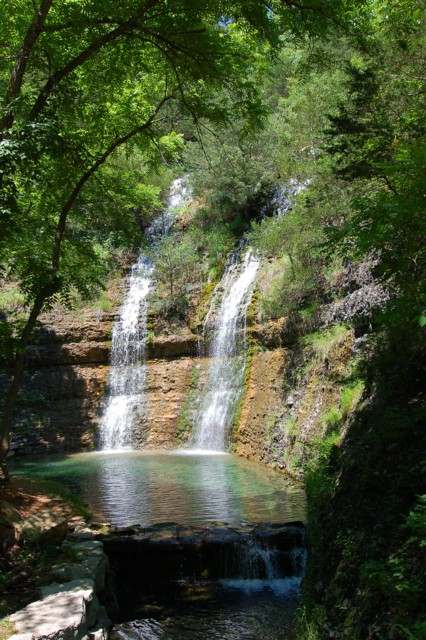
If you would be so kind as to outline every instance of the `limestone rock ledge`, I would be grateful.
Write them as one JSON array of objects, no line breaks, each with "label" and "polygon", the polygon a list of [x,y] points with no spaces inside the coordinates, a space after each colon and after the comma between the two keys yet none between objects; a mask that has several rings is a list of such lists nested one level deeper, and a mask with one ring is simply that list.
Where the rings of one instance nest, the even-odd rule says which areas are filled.
[{"label": "limestone rock ledge", "polygon": [[90,539],[93,535],[89,533],[82,536],[87,539],[82,541],[74,534],[69,535],[63,546],[76,554],[76,562],[55,565],[50,576],[62,580],[40,588],[41,599],[31,603],[8,618],[19,633],[10,638],[17,640],[24,634],[26,640],[106,640],[111,623],[104,607],[99,604],[98,595],[106,590],[109,564],[101,542]]},{"label": "limestone rock ledge", "polygon": [[[42,322],[27,353],[25,372],[22,387],[18,397],[14,424],[11,436],[11,452],[27,454],[61,451],[74,451],[89,450],[93,448],[99,415],[99,408],[104,392],[108,371],[112,322],[115,318],[115,314],[89,311],[56,314],[52,311],[42,317]],[[0,402],[7,390],[11,377],[11,370],[7,363],[0,363]]]},{"label": "limestone rock ledge", "polygon": [[247,388],[241,412],[237,434],[236,453],[244,457],[253,459],[269,464],[269,454],[267,444],[270,437],[269,433],[270,425],[282,408],[284,399],[283,385],[284,373],[289,361],[289,352],[282,348],[278,348],[271,351],[260,351],[255,353],[252,360]]},{"label": "limestone rock ledge", "polygon": [[[98,425],[106,403],[106,392],[109,370],[112,328],[117,313],[84,310],[79,314],[72,312],[50,313],[45,315],[26,356],[26,367],[21,391],[18,398],[11,438],[11,455],[19,455],[93,450],[96,446]],[[187,328],[176,334],[157,336],[147,345],[148,371],[148,407],[135,435],[134,447],[169,448],[175,444],[178,419],[185,397],[194,359],[197,355],[199,337]],[[7,363],[0,363],[0,403],[11,381],[11,370]]]},{"label": "limestone rock ledge", "polygon": [[[270,351],[256,351],[252,359],[236,435],[236,453],[298,477],[302,477],[304,461],[308,459],[311,441],[326,437],[328,426],[335,416],[343,416],[342,395],[356,350],[354,330],[342,327],[333,334],[333,330],[324,331],[321,342],[314,348],[303,338],[297,343],[288,348],[276,348]],[[361,388],[351,391],[351,399],[346,411],[350,412],[360,398]]]}]

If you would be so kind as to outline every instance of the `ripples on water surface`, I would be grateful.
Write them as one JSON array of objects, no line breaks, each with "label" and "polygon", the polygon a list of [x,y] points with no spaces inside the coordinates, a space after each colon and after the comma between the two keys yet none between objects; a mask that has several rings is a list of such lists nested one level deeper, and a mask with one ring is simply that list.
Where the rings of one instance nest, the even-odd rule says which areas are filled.
[{"label": "ripples on water surface", "polygon": [[[146,526],[161,522],[196,524],[210,521],[241,522],[286,522],[305,519],[305,503],[303,489],[271,470],[232,455],[220,454],[149,452],[112,452],[22,459],[12,465],[11,471],[17,475],[38,476],[62,482],[81,496],[96,517],[118,526],[124,526],[137,523]],[[224,580],[214,583],[208,581],[188,582],[143,593],[136,589],[124,594],[125,606],[120,605],[122,623],[115,626],[110,640],[287,640],[300,586],[300,576],[268,580]]]},{"label": "ripples on water surface", "polygon": [[140,619],[117,625],[112,633],[111,640],[283,640],[288,640],[289,627],[297,604],[296,594],[298,586],[293,579],[281,580],[283,592],[279,595],[272,590],[258,585],[258,589],[250,591],[245,589],[242,583],[238,585],[236,580],[233,587],[225,585],[196,585],[191,587],[186,594],[170,596],[166,600],[159,594],[154,594],[153,599],[142,606],[138,612]]},{"label": "ripples on water surface", "polygon": [[255,522],[268,521],[281,522],[305,519],[305,504],[303,490],[282,476],[266,468],[232,455],[212,455],[135,451],[133,452],[80,454],[63,456],[48,456],[23,459],[12,465],[11,472],[18,475],[35,475],[64,483],[85,501],[95,516],[111,522],[114,526],[125,526],[136,523],[145,526],[161,522],[171,522],[193,524],[218,520],[228,522],[250,521]]}]

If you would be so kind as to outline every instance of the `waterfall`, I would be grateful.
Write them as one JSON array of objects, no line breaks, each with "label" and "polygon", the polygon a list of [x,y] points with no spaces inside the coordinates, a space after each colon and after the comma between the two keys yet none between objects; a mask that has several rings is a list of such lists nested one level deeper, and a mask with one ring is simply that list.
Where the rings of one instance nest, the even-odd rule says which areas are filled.
[{"label": "waterfall", "polygon": [[146,370],[144,355],[147,332],[146,320],[147,316],[147,296],[150,290],[153,265],[148,258],[141,254],[136,264],[132,267],[127,294],[112,332],[111,367],[109,379],[109,394],[107,406],[101,422],[101,448],[105,450],[117,450],[130,449],[132,444],[132,426],[135,421],[143,417],[145,409],[143,399],[143,390],[145,386]]},{"label": "waterfall", "polygon": [[210,308],[204,324],[204,333],[209,343],[210,364],[207,373],[207,380],[200,412],[195,427],[192,443],[192,447],[197,450],[218,451],[225,452],[227,437],[242,390],[246,361],[246,313],[252,297],[256,273],[260,263],[252,254],[251,249],[245,250],[241,260],[242,249],[232,252],[228,260],[223,277],[214,291]]},{"label": "waterfall", "polygon": [[[154,265],[149,257],[141,253],[132,268],[128,284],[127,293],[112,332],[111,369],[109,377],[109,392],[107,404],[100,426],[100,444],[102,450],[127,450],[132,449],[133,425],[142,422],[146,416],[145,388],[146,376],[145,350],[147,335],[147,297],[151,289]],[[182,178],[174,181],[171,188],[167,209],[154,221],[145,234],[150,243],[155,246],[156,240],[169,231],[173,223],[177,208],[185,203],[188,197],[188,191]]]},{"label": "waterfall", "polygon": [[276,216],[278,217],[284,215],[292,209],[294,203],[294,199],[299,193],[305,189],[310,182],[309,178],[301,182],[295,178],[291,178],[287,183],[275,185],[271,190],[267,198],[265,203],[260,212],[262,218],[269,216]]},{"label": "waterfall", "polygon": [[240,567],[240,578],[223,578],[220,583],[228,589],[235,590],[249,594],[255,594],[266,590],[283,597],[293,597],[299,595],[302,579],[305,571],[306,557],[306,548],[295,548],[288,554],[255,540],[249,539],[237,552],[237,561]]}]

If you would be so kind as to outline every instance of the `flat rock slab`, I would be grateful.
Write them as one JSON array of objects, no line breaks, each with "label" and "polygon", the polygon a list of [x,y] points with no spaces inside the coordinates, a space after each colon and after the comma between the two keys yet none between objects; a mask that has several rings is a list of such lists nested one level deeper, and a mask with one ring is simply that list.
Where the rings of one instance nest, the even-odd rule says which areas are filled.
[{"label": "flat rock slab", "polygon": [[293,522],[289,523],[263,523],[259,524],[247,523],[228,524],[224,523],[212,523],[201,526],[178,525],[174,523],[165,523],[144,528],[136,525],[126,528],[112,529],[107,535],[99,537],[107,544],[109,549],[115,546],[122,549],[131,541],[141,546],[145,545],[152,546],[169,546],[192,545],[196,546],[205,545],[224,545],[245,542],[251,538],[280,548],[289,549],[299,546],[305,546],[305,525],[301,522]]},{"label": "flat rock slab", "polygon": [[9,617],[19,632],[32,634],[35,640],[80,640],[88,634],[88,625],[87,610],[94,598],[94,583],[90,580],[77,580],[61,585],[50,585],[44,588],[44,598],[34,602]]},{"label": "flat rock slab", "polygon": [[304,547],[306,544],[306,534],[305,529],[298,525],[277,526],[271,525],[261,526],[256,528],[254,534],[257,540],[272,545],[282,548],[290,549],[294,547]]},{"label": "flat rock slab", "polygon": [[59,545],[65,538],[68,532],[68,524],[66,519],[50,510],[46,510],[35,514],[23,521],[19,526],[22,538],[27,541],[32,543],[39,542],[52,542]]},{"label": "flat rock slab", "polygon": [[78,579],[91,578],[95,581],[95,592],[102,591],[105,587],[106,576],[109,566],[108,559],[104,552],[103,546],[101,542],[92,540],[87,540],[70,546],[75,551],[77,562],[69,563],[63,563],[52,566],[51,575],[53,579],[59,582],[64,582]]}]

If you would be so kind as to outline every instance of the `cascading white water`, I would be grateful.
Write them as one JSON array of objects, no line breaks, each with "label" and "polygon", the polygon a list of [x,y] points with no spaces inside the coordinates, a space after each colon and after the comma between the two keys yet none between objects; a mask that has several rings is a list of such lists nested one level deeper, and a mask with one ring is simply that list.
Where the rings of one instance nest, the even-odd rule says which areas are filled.
[{"label": "cascading white water", "polygon": [[144,359],[144,354],[147,331],[146,325],[147,311],[146,299],[150,289],[153,266],[150,260],[141,253],[137,262],[132,268],[127,296],[120,311],[120,315],[113,328],[112,337],[111,362],[111,369],[109,379],[109,394],[107,407],[103,416],[100,429],[101,439],[101,449],[106,450],[122,450],[131,448],[132,442],[132,427],[134,420],[142,418],[145,410],[142,393],[145,386],[146,370]]},{"label": "cascading white water", "polygon": [[269,211],[271,215],[279,217],[286,214],[293,206],[295,197],[306,188],[310,181],[311,180],[300,181],[292,177],[286,184],[276,186],[271,192],[263,212]]},{"label": "cascading white water", "polygon": [[[301,582],[305,571],[306,557],[306,549],[301,547],[294,548],[290,553],[287,561],[290,565],[285,572],[280,565],[282,554],[279,550],[250,537],[246,542],[237,549],[237,557],[241,575],[237,578],[225,578],[220,581],[228,588],[252,594],[267,590],[272,592],[276,595],[287,597],[297,596],[300,590]],[[286,575],[287,571],[290,575]]]},{"label": "cascading white water", "polygon": [[[152,260],[142,252],[131,272],[127,294],[112,332],[111,365],[109,380],[109,395],[107,404],[100,426],[100,444],[102,450],[127,450],[132,448],[133,425],[143,420],[146,412],[144,392],[146,379],[145,348],[147,335],[147,297],[151,287],[154,267]],[[182,178],[174,181],[171,189],[168,207],[153,223],[146,232],[146,236],[154,246],[157,238],[167,233],[173,224],[176,209],[184,204],[188,197],[188,191]]]},{"label": "cascading white water", "polygon": [[208,338],[210,345],[209,351],[210,361],[203,400],[192,440],[192,447],[197,450],[222,452],[226,450],[226,439],[242,388],[246,363],[246,315],[253,293],[255,277],[260,263],[248,248],[241,261],[241,251],[233,252],[226,266],[224,275],[214,291],[210,308],[204,326],[204,331]]}]

